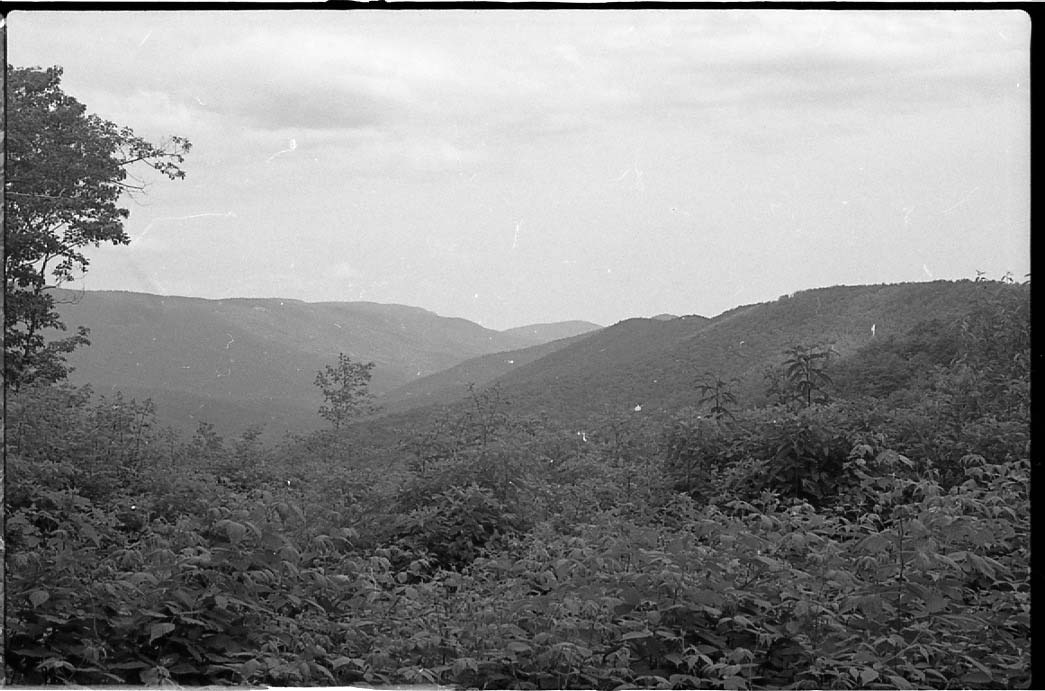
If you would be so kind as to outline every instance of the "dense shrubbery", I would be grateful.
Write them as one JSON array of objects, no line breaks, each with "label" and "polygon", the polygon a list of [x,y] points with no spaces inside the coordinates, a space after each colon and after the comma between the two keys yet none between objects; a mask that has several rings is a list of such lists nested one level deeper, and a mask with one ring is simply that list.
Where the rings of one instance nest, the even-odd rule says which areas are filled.
[{"label": "dense shrubbery", "polygon": [[1029,686],[1029,380],[1022,286],[986,285],[985,304],[951,332],[934,323],[862,352],[833,370],[830,404],[803,401],[706,417],[684,409],[665,421],[632,414],[593,421],[583,429],[558,429],[549,420],[516,418],[499,392],[473,394],[470,408],[417,431],[378,468],[347,431],[327,432],[262,449],[255,429],[228,443],[204,424],[188,442],[155,428],[151,406],[59,386],[25,390],[9,398],[6,531],[8,680],[17,683],[205,683],[326,684],[423,682],[499,688],[1008,688]]}]

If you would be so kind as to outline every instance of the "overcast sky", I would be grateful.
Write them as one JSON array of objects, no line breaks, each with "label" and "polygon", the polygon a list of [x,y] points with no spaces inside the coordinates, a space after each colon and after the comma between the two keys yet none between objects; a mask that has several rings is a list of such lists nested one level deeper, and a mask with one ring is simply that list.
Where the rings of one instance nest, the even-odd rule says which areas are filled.
[{"label": "overcast sky", "polygon": [[85,287],[204,297],[287,297],[311,301],[362,300],[410,304],[500,329],[535,322],[583,319],[603,324],[665,312],[709,315],[810,287],[957,278],[1029,273],[1030,176],[1029,18],[1017,11],[434,11],[19,12],[8,16],[8,59],[14,66],[64,66],[64,88],[96,113],[156,141],[175,133],[193,141],[184,182],[156,182],[142,202],[129,201],[131,245],[93,250]]}]

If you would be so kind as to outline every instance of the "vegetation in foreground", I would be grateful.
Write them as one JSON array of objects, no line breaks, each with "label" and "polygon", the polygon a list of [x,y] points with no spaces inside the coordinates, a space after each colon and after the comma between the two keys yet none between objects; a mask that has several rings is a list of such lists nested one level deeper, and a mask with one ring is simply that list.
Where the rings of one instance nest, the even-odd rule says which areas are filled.
[{"label": "vegetation in foreground", "polygon": [[256,428],[225,441],[204,423],[190,441],[155,428],[153,406],[56,384],[27,384],[8,398],[6,539],[7,559],[7,678],[10,683],[265,684],[435,683],[488,688],[1025,688],[1030,686],[1029,563],[1029,286],[982,281],[983,299],[961,322],[922,324],[904,338],[882,340],[841,361],[811,342],[786,353],[780,370],[767,376],[767,405],[738,409],[726,378],[694,372],[693,407],[656,420],[635,411],[564,429],[553,419],[517,416],[496,390],[472,391],[471,405],[401,435],[402,445],[379,453],[360,444],[351,425],[262,447]]}]

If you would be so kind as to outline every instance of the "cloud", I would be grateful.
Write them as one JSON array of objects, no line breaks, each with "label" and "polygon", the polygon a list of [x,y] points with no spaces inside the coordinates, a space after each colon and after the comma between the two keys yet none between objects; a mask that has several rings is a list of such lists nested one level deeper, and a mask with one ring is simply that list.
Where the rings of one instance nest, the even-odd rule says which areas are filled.
[{"label": "cloud", "polygon": [[137,134],[151,140],[158,140],[172,134],[188,136],[192,133],[217,129],[223,125],[220,115],[204,111],[187,99],[169,91],[157,89],[143,89],[127,92],[116,92],[106,89],[92,88],[77,95],[90,112],[123,125],[131,126]]},{"label": "cloud", "polygon": [[100,37],[90,54],[68,59],[70,85],[81,70],[92,74],[92,104],[117,104],[149,130],[184,133],[196,131],[199,140],[273,136],[318,142],[373,162],[385,150],[384,164],[439,171],[469,164],[508,145],[513,156],[520,144],[596,131],[635,119],[692,118],[711,108],[738,108],[745,117],[798,108],[828,111],[919,109],[1005,98],[1017,80],[1026,80],[1029,25],[1020,13],[964,12],[662,11],[642,12],[331,12],[64,13],[24,13],[12,23],[12,60],[48,35],[57,55],[86,31]]},{"label": "cloud", "polygon": [[206,109],[218,114],[238,116],[248,126],[271,130],[288,128],[344,130],[376,126],[386,122],[389,112],[394,110],[393,105],[382,101],[365,88],[327,87],[321,90],[298,84],[258,84],[251,90],[242,90],[213,99]]},{"label": "cloud", "polygon": [[[624,69],[621,77],[631,81],[639,96],[634,102],[653,109],[658,103],[674,109],[696,109],[734,105],[746,108],[781,108],[795,102],[821,105],[825,108],[883,106],[930,107],[998,96],[1028,72],[1026,61],[1029,28],[1021,13],[945,12],[769,12],[731,11],[694,13],[692,21],[677,22],[671,30],[654,21],[627,34],[627,51],[634,74]],[[601,51],[611,56],[614,42],[604,36]]]},{"label": "cloud", "polygon": [[[343,129],[376,125],[404,116],[425,103],[421,91],[438,87],[439,80],[451,76],[442,66],[437,50],[416,46],[409,40],[379,40],[367,34],[364,22],[335,13],[321,15],[308,13],[287,25],[288,13],[190,13],[128,13],[120,15],[89,13],[41,15],[23,12],[15,23],[18,35],[28,37],[33,31],[51,35],[47,43],[60,43],[64,35],[72,45],[86,30],[101,37],[89,55],[63,56],[64,50],[54,51],[55,61],[67,64],[67,78],[74,83],[79,70],[90,69],[95,84],[104,83],[113,98],[127,100],[139,93],[166,92],[169,99],[195,111],[240,119],[249,126],[274,129],[289,127]],[[15,39],[11,59],[36,51]]]}]

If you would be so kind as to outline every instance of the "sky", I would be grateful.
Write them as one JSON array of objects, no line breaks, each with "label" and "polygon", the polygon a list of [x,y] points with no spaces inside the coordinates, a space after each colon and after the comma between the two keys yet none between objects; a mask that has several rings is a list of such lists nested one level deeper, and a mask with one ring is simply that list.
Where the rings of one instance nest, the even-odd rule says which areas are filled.
[{"label": "sky", "polygon": [[578,318],[603,325],[659,313],[715,315],[734,307],[813,287],[1015,275],[1030,272],[1030,19],[1020,11],[586,10],[14,12],[8,16],[8,61],[15,66],[63,66],[63,88],[97,114],[156,142],[177,134],[193,142],[182,182],[154,178],[144,199],[127,199],[129,246],[90,249],[91,266],[77,287],[202,297],[281,297],[312,301],[367,301],[413,305],[495,329]]}]

